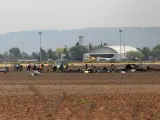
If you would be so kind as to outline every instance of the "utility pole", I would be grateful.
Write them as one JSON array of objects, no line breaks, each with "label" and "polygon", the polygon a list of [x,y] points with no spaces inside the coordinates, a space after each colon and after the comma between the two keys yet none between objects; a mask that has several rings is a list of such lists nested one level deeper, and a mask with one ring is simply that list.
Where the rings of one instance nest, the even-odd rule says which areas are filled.
[{"label": "utility pole", "polygon": [[122,57],[121,54],[122,53],[121,46],[121,41],[122,43],[121,38],[122,30],[121,29],[119,30],[120,36],[120,61]]},{"label": "utility pole", "polygon": [[40,63],[42,61],[41,48],[41,40],[42,32],[39,32],[40,40]]},{"label": "utility pole", "polygon": [[124,45],[124,56],[126,60],[126,54],[125,43]]},{"label": "utility pole", "polygon": [[88,54],[90,51],[90,44],[92,43],[89,43],[88,46]]}]

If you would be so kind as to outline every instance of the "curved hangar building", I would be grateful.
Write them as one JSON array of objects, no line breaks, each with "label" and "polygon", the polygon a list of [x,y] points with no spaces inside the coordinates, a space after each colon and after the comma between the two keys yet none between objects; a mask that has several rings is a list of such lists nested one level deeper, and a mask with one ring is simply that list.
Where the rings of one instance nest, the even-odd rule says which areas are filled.
[{"label": "curved hangar building", "polygon": [[84,54],[83,61],[85,61],[89,58],[87,57],[94,57],[98,59],[96,60],[102,60],[100,59],[107,60],[120,60],[120,53],[121,53],[121,57],[122,59],[126,59],[126,53],[132,51],[133,51],[137,52],[138,50],[139,49],[129,46],[121,46],[121,52],[120,51],[120,46],[99,46],[94,48],[88,53]]}]

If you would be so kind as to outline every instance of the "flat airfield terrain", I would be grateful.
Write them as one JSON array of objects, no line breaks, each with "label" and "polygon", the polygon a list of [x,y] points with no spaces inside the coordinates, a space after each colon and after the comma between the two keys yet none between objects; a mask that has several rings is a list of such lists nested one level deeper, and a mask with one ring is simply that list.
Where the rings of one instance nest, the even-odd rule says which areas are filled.
[{"label": "flat airfield terrain", "polygon": [[40,76],[32,76],[27,72],[11,72],[7,73],[0,73],[0,116],[1,120],[160,120],[160,72],[148,72],[128,73],[124,74],[120,73],[95,73],[91,74],[77,73],[53,73],[51,72],[45,73]]}]

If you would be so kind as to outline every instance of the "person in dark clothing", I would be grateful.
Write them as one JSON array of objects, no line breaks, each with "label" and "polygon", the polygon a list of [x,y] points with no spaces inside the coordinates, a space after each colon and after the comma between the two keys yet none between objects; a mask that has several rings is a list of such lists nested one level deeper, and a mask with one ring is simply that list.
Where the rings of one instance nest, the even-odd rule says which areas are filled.
[{"label": "person in dark clothing", "polygon": [[68,63],[66,66],[66,71],[68,71]]},{"label": "person in dark clothing", "polygon": [[102,70],[103,72],[107,72],[107,68],[105,66]]},{"label": "person in dark clothing", "polygon": [[31,66],[30,63],[27,67],[27,71],[30,71],[31,70]]},{"label": "person in dark clothing", "polygon": [[111,66],[111,71],[114,72],[115,71],[115,67],[113,63]]},{"label": "person in dark clothing", "polygon": [[86,71],[88,68],[88,64],[86,62],[85,69]]},{"label": "person in dark clothing", "polygon": [[20,65],[20,72],[23,71],[23,67],[24,66]]},{"label": "person in dark clothing", "polygon": [[36,70],[37,68],[37,67],[34,63],[33,70]]},{"label": "person in dark clothing", "polygon": [[57,70],[57,66],[54,66],[53,69],[54,72],[58,71]]},{"label": "person in dark clothing", "polygon": [[62,73],[64,69],[63,62],[62,62],[60,66],[60,71],[62,71]]},{"label": "person in dark clothing", "polygon": [[53,65],[53,72],[56,72],[57,71],[57,67],[54,63]]}]

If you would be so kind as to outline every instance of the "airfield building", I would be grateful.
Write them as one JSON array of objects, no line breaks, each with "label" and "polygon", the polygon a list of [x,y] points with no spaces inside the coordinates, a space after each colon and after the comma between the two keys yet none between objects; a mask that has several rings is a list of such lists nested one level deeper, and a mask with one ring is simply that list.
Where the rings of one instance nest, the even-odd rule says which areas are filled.
[{"label": "airfield building", "polygon": [[83,59],[83,61],[86,61],[89,57],[93,57],[97,59],[97,61],[101,61],[101,60],[105,61],[110,60],[117,60],[115,61],[122,59],[126,59],[126,53],[132,51],[133,51],[137,52],[138,50],[137,48],[130,46],[122,45],[121,48],[121,52],[120,50],[120,46],[99,46],[95,47],[88,53],[84,54]]}]

